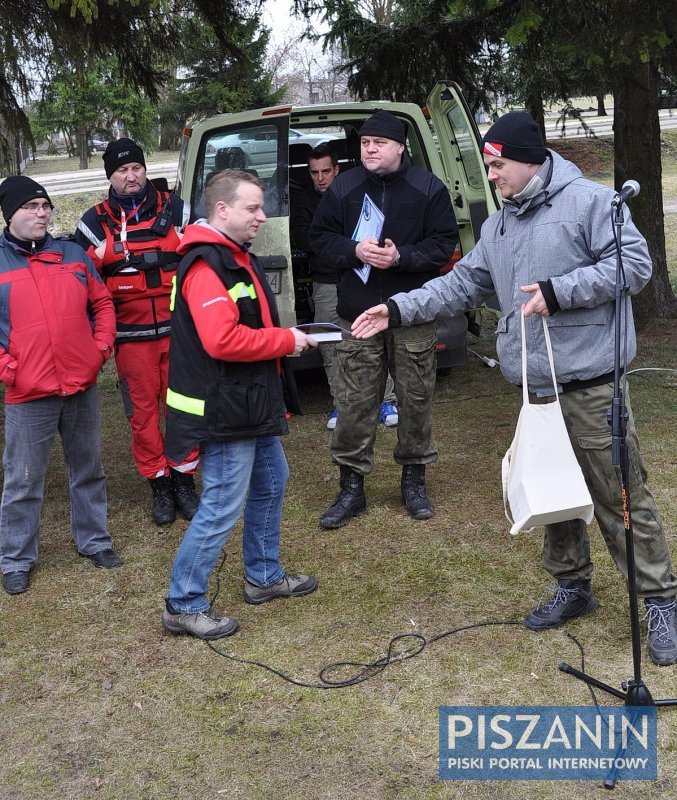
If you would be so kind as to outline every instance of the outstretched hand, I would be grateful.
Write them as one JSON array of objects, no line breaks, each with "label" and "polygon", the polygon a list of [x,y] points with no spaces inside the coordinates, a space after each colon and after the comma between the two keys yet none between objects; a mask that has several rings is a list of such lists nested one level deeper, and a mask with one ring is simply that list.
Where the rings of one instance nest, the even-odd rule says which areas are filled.
[{"label": "outstretched hand", "polygon": [[369,338],[387,329],[389,322],[389,313],[386,304],[381,304],[368,309],[359,316],[353,323],[351,327],[353,336],[358,339],[364,339]]}]

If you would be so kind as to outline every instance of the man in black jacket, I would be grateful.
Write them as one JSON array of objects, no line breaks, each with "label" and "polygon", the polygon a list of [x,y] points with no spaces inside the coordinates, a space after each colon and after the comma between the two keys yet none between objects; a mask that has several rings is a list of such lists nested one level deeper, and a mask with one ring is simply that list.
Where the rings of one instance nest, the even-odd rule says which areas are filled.
[{"label": "man in black jacket", "polygon": [[[292,198],[292,230],[294,246],[307,254],[309,271],[312,278],[312,295],[315,321],[342,324],[337,312],[337,290],[338,272],[334,266],[329,266],[311,249],[309,241],[310,230],[315,213],[324,194],[339,174],[339,166],[337,156],[328,144],[322,144],[309,151],[307,159],[309,172],[313,190],[297,191]],[[384,398],[380,408],[379,419],[388,427],[397,426],[398,418],[392,378],[388,375]],[[332,399],[336,392],[333,364],[336,345],[331,341],[319,345]],[[332,430],[336,427],[338,412],[335,404],[327,424],[327,429]]]},{"label": "man in black jacket", "polygon": [[[391,112],[377,111],[360,128],[362,165],[339,176],[324,194],[310,232],[310,246],[323,263],[339,272],[338,313],[346,328],[368,307],[386,300],[395,293],[419,287],[436,275],[451,257],[459,237],[448,191],[436,176],[403,162],[406,136],[402,123]],[[334,503],[319,519],[323,528],[338,528],[367,509],[363,477],[371,472],[380,401],[384,391],[388,370],[393,374],[399,414],[398,439],[393,457],[402,467],[401,493],[409,514],[416,519],[430,519],[434,508],[425,490],[425,466],[438,458],[432,438],[431,407],[435,378],[435,323],[408,328],[388,330],[367,341],[346,337],[336,347],[336,362],[338,421],[332,441],[332,459],[341,469],[341,489]]]},{"label": "man in black jacket", "polygon": [[[308,168],[312,184],[312,188],[305,185],[293,193],[291,222],[294,247],[305,253],[308,259],[308,267],[312,280],[312,294],[315,321],[339,323],[336,311],[336,296],[337,272],[335,268],[326,266],[310,248],[309,234],[314,215],[322,197],[339,173],[338,160],[335,153],[324,143],[308,152]],[[335,347],[334,343],[328,342],[320,345],[320,351],[331,394],[334,396],[334,387],[332,377],[332,366]],[[335,408],[327,424],[328,429],[334,429],[336,420]]]}]

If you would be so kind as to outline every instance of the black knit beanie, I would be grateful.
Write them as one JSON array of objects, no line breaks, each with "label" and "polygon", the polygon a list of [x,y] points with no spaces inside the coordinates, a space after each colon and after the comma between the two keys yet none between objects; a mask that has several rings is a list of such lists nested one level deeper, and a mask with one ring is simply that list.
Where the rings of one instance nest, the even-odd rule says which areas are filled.
[{"label": "black knit beanie", "polygon": [[483,154],[528,163],[542,164],[546,158],[546,149],[538,125],[530,114],[526,112],[509,112],[492,125],[483,138],[482,145]]},{"label": "black knit beanie", "polygon": [[366,120],[358,132],[360,136],[375,136],[393,140],[401,144],[405,144],[406,140],[404,128],[399,119],[391,113],[383,110],[379,110]]},{"label": "black knit beanie", "polygon": [[103,155],[104,165],[107,179],[121,166],[128,163],[138,163],[146,167],[143,150],[134,141],[128,138],[121,138],[121,139],[110,141]]},{"label": "black knit beanie", "polygon": [[0,185],[0,207],[6,223],[8,224],[12,216],[19,207],[34,199],[46,199],[53,209],[53,205],[45,189],[29,177],[22,176],[10,176],[4,179]]}]

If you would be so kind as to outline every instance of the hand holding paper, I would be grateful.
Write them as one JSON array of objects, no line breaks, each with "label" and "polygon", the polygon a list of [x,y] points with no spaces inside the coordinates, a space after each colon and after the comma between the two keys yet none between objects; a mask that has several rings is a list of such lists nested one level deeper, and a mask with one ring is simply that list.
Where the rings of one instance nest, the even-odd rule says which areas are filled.
[{"label": "hand holding paper", "polygon": [[293,354],[297,355],[307,350],[318,346],[317,340],[295,327],[292,327],[291,330],[294,336],[295,344]]}]

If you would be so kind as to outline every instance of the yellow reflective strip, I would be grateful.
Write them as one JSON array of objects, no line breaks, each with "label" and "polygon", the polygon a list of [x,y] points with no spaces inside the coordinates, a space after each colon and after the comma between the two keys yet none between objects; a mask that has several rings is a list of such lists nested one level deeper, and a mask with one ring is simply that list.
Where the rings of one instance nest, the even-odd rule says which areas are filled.
[{"label": "yellow reflective strip", "polygon": [[257,297],[256,289],[254,284],[247,285],[243,282],[239,282],[227,291],[232,301],[237,302],[242,297],[247,296],[254,301]]},{"label": "yellow reflective strip", "polygon": [[236,284],[231,288],[227,291],[231,299],[235,302],[239,299],[241,295],[244,288],[244,282],[240,282]]},{"label": "yellow reflective strip", "polygon": [[170,311],[174,311],[175,304],[176,290],[176,273],[172,277],[172,287],[170,297]]},{"label": "yellow reflective strip", "polygon": [[184,412],[198,416],[204,416],[205,401],[197,398],[191,398],[167,388],[166,401],[167,406],[171,407]]}]

